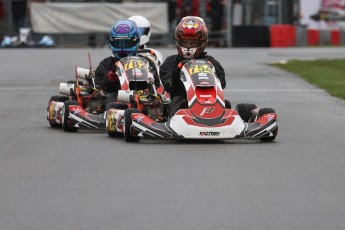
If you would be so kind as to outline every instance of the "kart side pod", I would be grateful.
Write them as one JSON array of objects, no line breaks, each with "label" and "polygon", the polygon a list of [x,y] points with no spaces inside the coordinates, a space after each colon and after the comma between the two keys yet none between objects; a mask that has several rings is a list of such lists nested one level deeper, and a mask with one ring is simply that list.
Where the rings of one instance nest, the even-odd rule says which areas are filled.
[{"label": "kart side pod", "polygon": [[71,91],[74,92],[75,84],[64,83],[60,83],[59,92],[60,94],[64,95],[69,96],[71,95]]}]

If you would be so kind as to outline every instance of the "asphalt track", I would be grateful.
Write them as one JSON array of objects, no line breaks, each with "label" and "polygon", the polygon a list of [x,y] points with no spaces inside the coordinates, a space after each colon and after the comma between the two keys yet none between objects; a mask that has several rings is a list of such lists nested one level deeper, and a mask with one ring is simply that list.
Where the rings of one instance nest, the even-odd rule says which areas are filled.
[{"label": "asphalt track", "polygon": [[[152,140],[142,140],[138,143],[127,143],[118,138],[110,138],[103,132],[81,131],[77,133],[65,133],[61,130],[50,128],[46,119],[46,108],[49,96],[57,94],[59,83],[74,78],[74,65],[88,67],[87,53],[91,52],[94,67],[104,57],[111,53],[106,49],[4,49],[0,50],[0,210],[0,230],[79,230],[140,229],[237,230],[292,230],[339,230],[345,228],[345,103],[291,74],[265,65],[265,63],[290,59],[345,58],[345,48],[301,48],[297,49],[208,49],[209,53],[218,59],[224,65],[227,75],[227,87],[224,95],[235,105],[242,102],[256,103],[259,107],[273,107],[278,115],[279,133],[275,143],[262,143],[258,141],[241,141],[235,140],[211,142]],[[174,53],[175,49],[160,49],[164,56]]]}]

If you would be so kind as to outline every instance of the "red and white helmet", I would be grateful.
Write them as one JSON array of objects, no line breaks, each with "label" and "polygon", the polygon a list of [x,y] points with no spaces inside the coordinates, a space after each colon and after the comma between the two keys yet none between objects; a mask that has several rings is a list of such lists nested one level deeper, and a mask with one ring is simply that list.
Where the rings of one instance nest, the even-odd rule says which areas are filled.
[{"label": "red and white helmet", "polygon": [[175,35],[176,45],[179,55],[185,57],[183,58],[189,59],[198,58],[204,51],[208,38],[208,30],[202,18],[193,16],[189,16],[182,19],[180,23],[176,26]]}]

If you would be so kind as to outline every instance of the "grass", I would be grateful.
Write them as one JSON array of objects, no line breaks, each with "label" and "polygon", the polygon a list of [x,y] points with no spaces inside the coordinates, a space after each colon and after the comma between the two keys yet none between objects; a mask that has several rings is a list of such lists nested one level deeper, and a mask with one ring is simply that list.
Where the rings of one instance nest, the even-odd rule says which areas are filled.
[{"label": "grass", "polygon": [[309,61],[295,60],[291,60],[284,64],[272,64],[272,66],[278,67],[282,69],[297,75],[301,77],[310,83],[320,88],[324,89],[332,95],[341,98],[345,100],[345,59],[321,59],[317,60]]}]

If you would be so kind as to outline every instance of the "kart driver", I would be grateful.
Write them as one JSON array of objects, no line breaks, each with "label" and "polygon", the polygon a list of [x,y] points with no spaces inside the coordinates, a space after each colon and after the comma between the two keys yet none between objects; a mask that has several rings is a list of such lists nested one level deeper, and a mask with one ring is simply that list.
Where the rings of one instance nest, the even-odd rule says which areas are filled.
[{"label": "kart driver", "polygon": [[[112,51],[113,56],[109,56],[101,61],[95,71],[95,79],[96,85],[109,94],[106,101],[106,109],[108,109],[108,105],[113,102],[117,100],[117,96],[118,92],[121,88],[119,80],[116,74],[116,62],[125,57],[130,56],[135,56],[138,50],[140,43],[140,37],[138,29],[134,21],[128,20],[120,20],[113,25],[109,34],[109,44]],[[150,66],[153,70],[153,74],[156,82],[160,80],[159,79],[158,74],[152,61],[149,60]]]},{"label": "kart driver", "polygon": [[[178,54],[168,56],[161,66],[160,69],[160,76],[165,90],[170,94],[172,101],[169,107],[170,110],[176,106],[176,104],[182,105],[183,108],[187,106],[185,87],[180,79],[180,69],[178,65],[182,60],[197,59],[207,59],[215,66],[216,75],[220,81],[222,89],[224,89],[226,85],[225,76],[225,72],[220,63],[211,56],[204,52],[206,44],[208,40],[208,30],[202,18],[193,16],[188,16],[183,18],[176,28],[175,33],[175,37]],[[226,107],[231,107],[230,102],[226,100]],[[181,100],[185,100],[184,107],[181,103]],[[169,112],[170,117],[173,113]]]},{"label": "kart driver", "polygon": [[159,67],[163,62],[163,57],[161,53],[157,50],[147,47],[147,43],[150,41],[151,35],[151,27],[150,23],[147,18],[144,17],[140,15],[135,15],[130,17],[127,19],[135,22],[137,26],[139,33],[140,38],[140,42],[138,50],[139,51],[147,50],[149,52],[145,53],[141,56],[146,56],[146,55],[151,53],[156,57],[156,61]]}]

